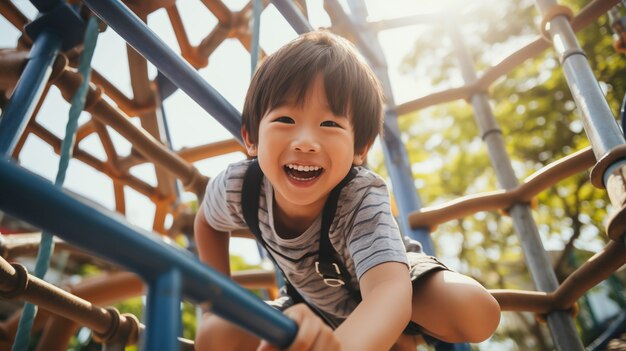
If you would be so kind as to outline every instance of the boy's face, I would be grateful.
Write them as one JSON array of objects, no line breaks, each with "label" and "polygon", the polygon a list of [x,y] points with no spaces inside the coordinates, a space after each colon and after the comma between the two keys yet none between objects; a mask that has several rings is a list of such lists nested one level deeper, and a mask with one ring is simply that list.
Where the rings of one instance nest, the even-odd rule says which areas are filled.
[{"label": "boy's face", "polygon": [[320,213],[330,192],[346,175],[353,164],[358,165],[362,164],[367,150],[355,155],[353,130],[349,117],[333,115],[327,101],[322,77],[318,75],[310,87],[303,104],[299,105],[292,99],[266,113],[260,123],[257,145],[251,143],[245,130],[244,135],[248,152],[252,156],[257,156],[261,169],[274,187],[276,203],[284,213]]}]

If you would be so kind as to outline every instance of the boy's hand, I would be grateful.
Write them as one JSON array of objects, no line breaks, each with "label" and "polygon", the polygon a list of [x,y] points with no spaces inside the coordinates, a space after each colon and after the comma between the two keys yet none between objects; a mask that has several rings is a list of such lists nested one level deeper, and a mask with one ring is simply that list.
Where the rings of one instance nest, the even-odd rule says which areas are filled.
[{"label": "boy's hand", "polygon": [[[340,351],[341,347],[332,330],[312,311],[304,304],[297,304],[287,309],[283,312],[298,324],[298,332],[295,339],[287,351]],[[271,345],[263,340],[256,351],[279,351],[276,347]]]}]

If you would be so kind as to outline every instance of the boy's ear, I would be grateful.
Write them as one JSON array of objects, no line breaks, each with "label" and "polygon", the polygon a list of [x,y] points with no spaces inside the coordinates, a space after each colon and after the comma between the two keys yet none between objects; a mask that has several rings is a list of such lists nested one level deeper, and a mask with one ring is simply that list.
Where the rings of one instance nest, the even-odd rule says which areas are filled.
[{"label": "boy's ear", "polygon": [[251,141],[250,136],[246,129],[242,127],[241,130],[242,139],[243,139],[247,152],[250,157],[256,157],[257,155],[257,148],[256,144]]},{"label": "boy's ear", "polygon": [[366,145],[361,152],[356,152],[355,150],[355,154],[353,160],[353,165],[354,165],[358,166],[363,165],[366,160],[367,154],[371,145]]}]

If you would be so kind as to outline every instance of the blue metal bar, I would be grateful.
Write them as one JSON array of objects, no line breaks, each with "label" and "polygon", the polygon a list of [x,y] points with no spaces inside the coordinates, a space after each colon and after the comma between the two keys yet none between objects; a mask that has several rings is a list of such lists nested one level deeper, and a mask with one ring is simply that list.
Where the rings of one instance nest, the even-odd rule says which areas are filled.
[{"label": "blue metal bar", "polygon": [[430,233],[428,228],[422,228],[412,229],[409,224],[409,214],[422,208],[422,204],[415,187],[409,159],[406,149],[400,139],[400,135],[395,111],[387,110],[384,125],[385,125],[384,136],[382,143],[385,163],[393,185],[393,193],[399,213],[398,218],[402,232],[421,243],[425,252],[429,255],[435,255],[435,253]]},{"label": "blue metal bar", "polygon": [[238,110],[233,106],[199,75],[193,67],[172,50],[133,13],[119,0],[85,0],[85,2],[92,11],[115,31],[129,44],[148,60],[171,81],[186,93],[220,123],[237,139],[241,141],[241,116]]},{"label": "blue metal bar", "polygon": [[157,77],[155,78],[157,85],[159,88],[159,92],[161,100],[164,101],[175,92],[178,90],[178,87],[169,80],[162,72],[158,71]]},{"label": "blue metal bar", "polygon": [[[543,244],[528,204],[517,204],[508,210],[523,250],[525,259],[535,285],[538,290],[546,292],[552,292],[558,288],[559,284]],[[470,99],[474,112],[475,121],[479,128],[483,139],[488,149],[490,160],[500,187],[508,190],[516,187],[519,183],[514,171],[511,161],[506,149],[500,128],[489,104],[486,93],[479,92],[471,95]],[[563,311],[549,313],[547,319],[557,350],[575,351],[584,349],[571,316]],[[449,28],[449,34],[452,41],[455,53],[459,60],[459,65],[465,84],[469,85],[474,83],[478,80],[473,60],[463,39],[460,29],[455,22],[451,21]]]},{"label": "blue metal bar", "polygon": [[[357,45],[374,71],[381,83],[388,105],[392,107],[386,110],[384,124],[384,136],[382,143],[385,164],[389,173],[393,187],[393,192],[399,213],[398,221],[403,233],[421,243],[425,253],[435,256],[435,252],[429,229],[425,228],[412,229],[408,222],[409,214],[422,208],[422,204],[415,186],[410,161],[406,149],[400,138],[400,132],[397,120],[397,114],[394,108],[395,104],[388,72],[387,64],[378,41],[369,28],[354,21],[346,14],[340,4],[335,0],[327,1],[333,11],[338,15],[341,21],[345,23],[357,40]],[[363,19],[360,23],[365,24],[364,19],[367,15],[363,4],[356,1],[349,1],[352,11]]]},{"label": "blue metal bar", "polygon": [[260,43],[260,26],[262,9],[262,5],[261,0],[252,0],[253,6],[253,21],[252,38],[251,59],[251,76],[253,76],[256,70],[259,59]]},{"label": "blue metal bar", "polygon": [[[550,19],[547,34],[552,41],[556,53],[561,63],[565,77],[575,102],[581,113],[581,117],[585,131],[590,141],[595,155],[598,160],[612,149],[625,143],[624,137],[619,129],[612,112],[584,53],[578,42],[570,23],[565,16],[558,15]],[[535,0],[536,6],[544,16],[557,4],[556,0]]]},{"label": "blue metal bar", "polygon": [[[421,202],[415,188],[406,150],[399,138],[399,130],[397,124],[397,114],[389,109],[386,113],[385,122],[385,137],[383,141],[384,158],[393,184],[394,194],[399,211],[399,223],[403,233],[420,242],[427,254],[434,255],[434,250],[428,229],[412,229],[408,222],[408,215],[412,212],[421,208]],[[297,32],[300,34],[313,30],[306,19],[291,1],[273,0],[274,4]],[[357,43],[360,49],[367,53],[366,57],[372,66],[386,68],[386,62],[367,43],[373,44],[373,41],[365,38],[360,31],[354,30],[353,34],[358,38]],[[376,74],[383,84],[386,96],[393,106],[393,97],[386,72],[382,74],[382,70],[377,70]],[[330,0],[331,7],[350,28],[355,29],[351,19],[345,14],[339,3]],[[409,192],[404,189],[411,189]]]},{"label": "blue metal bar", "polygon": [[26,25],[24,29],[29,38],[37,39],[42,32],[53,32],[61,39],[61,51],[67,51],[82,43],[84,35],[86,22],[82,19],[75,8],[63,1],[57,0],[30,0],[40,11],[39,15],[31,22]]},{"label": "blue metal bar", "polygon": [[0,159],[0,210],[26,221],[38,227],[55,233],[66,241],[102,258],[121,265],[140,276],[147,282],[153,281],[173,269],[179,270],[182,278],[182,294],[194,302],[211,301],[213,312],[281,348],[287,347],[293,340],[297,332],[296,323],[278,311],[268,306],[251,293],[237,285],[228,278],[198,261],[196,257],[185,251],[166,244],[154,234],[130,225],[120,216],[112,212],[95,209],[68,192],[55,187],[46,180],[16,165],[9,160]]},{"label": "blue metal bar", "polygon": [[[172,139],[167,116],[164,106],[164,102],[169,93],[165,98],[163,94],[167,94],[169,87],[173,87],[173,88],[170,94],[177,90],[177,87],[172,84],[161,72],[158,72],[156,80],[157,89],[158,93],[158,101],[156,117],[160,122],[164,130],[167,143],[167,147],[174,152]],[[174,180],[174,187],[177,200],[181,198],[182,188],[182,183],[178,180]],[[159,79],[161,76],[162,80]]]},{"label": "blue metal bar", "polygon": [[[401,140],[399,127],[397,121],[397,114],[394,108],[395,104],[386,62],[382,49],[379,42],[370,28],[366,26],[367,10],[363,0],[349,0],[348,3],[355,17],[354,21],[344,13],[337,2],[331,0],[330,3],[334,3],[334,11],[340,12],[344,17],[343,21],[349,24],[349,28],[361,39],[357,43],[362,51],[366,49],[369,54],[369,62],[382,85],[389,107],[385,113],[384,128],[383,149],[385,162],[392,181],[394,194],[399,212],[399,220],[401,228],[405,234],[421,243],[425,253],[435,256],[433,244],[427,228],[412,229],[409,224],[408,219],[410,213],[420,209],[422,205],[414,183],[410,161],[405,147]],[[466,343],[449,344],[438,340],[434,345],[436,350],[459,351],[471,351],[470,345]]]},{"label": "blue metal bar", "polygon": [[29,58],[10,100],[0,118],[0,157],[6,158],[10,157],[26,127],[38,102],[41,97],[51,73],[53,64],[61,47],[61,40],[55,33],[47,31],[42,33],[36,38],[30,53]]},{"label": "blue metal bar", "polygon": [[353,35],[357,45],[363,54],[370,62],[371,66],[386,66],[386,62],[381,50],[372,49],[373,40],[377,42],[376,38],[364,33],[368,33],[368,28],[364,21],[362,21],[361,25],[357,25],[344,10],[337,0],[327,0],[326,2],[333,13],[339,17],[340,24],[344,25],[351,30],[351,34]]},{"label": "blue metal bar", "polygon": [[30,1],[37,9],[40,13],[48,12],[63,2],[60,0],[30,0]]},{"label": "blue metal bar", "polygon": [[181,325],[181,313],[180,309],[181,295],[181,286],[182,280],[180,272],[176,269],[171,270],[162,274],[156,279],[150,282],[147,299],[147,304],[145,309],[147,329],[142,347],[142,350],[179,350],[180,346],[177,338]]},{"label": "blue metal bar", "polygon": [[[395,104],[386,62],[379,43],[371,30],[365,26],[361,26],[363,30],[358,30],[359,26],[358,20],[354,21],[346,15],[337,1],[330,1],[332,9],[341,16],[343,21],[349,24],[349,29],[353,31],[352,34],[361,38],[357,43],[358,47],[361,51],[367,50],[370,54],[365,56],[381,84],[389,107],[385,112],[384,127],[384,137],[382,141],[385,163],[393,185],[393,192],[399,213],[398,221],[403,233],[411,238],[420,242],[424,248],[424,252],[430,255],[435,255],[433,244],[427,228],[412,229],[409,224],[408,219],[409,214],[421,208],[422,204],[415,186],[408,154],[400,138],[400,132],[397,120],[397,114],[394,108]],[[348,3],[356,17],[361,19],[360,23],[365,23],[367,12],[362,1],[348,1]],[[375,56],[378,60],[372,60]]]},{"label": "blue metal bar", "polygon": [[[403,231],[412,238],[421,242],[427,254],[435,254],[428,230],[424,229],[411,229],[408,223],[408,214],[422,207],[414,185],[407,153],[400,140],[395,111],[387,111],[385,122],[385,132],[384,145],[385,159],[394,187],[394,194],[400,213],[400,218],[405,219],[400,221],[400,225]],[[273,0],[272,2],[279,10],[297,32],[301,34],[312,30],[312,27],[292,2],[284,0]],[[360,31],[355,30],[353,34],[358,38],[359,48],[369,53],[367,57],[372,65],[386,67],[385,61],[367,43],[372,41],[365,38]],[[355,29],[351,19],[345,14],[340,4],[335,1],[330,1],[331,7],[351,29]],[[388,99],[393,99],[390,87],[384,91]],[[383,80],[381,72],[377,72],[379,79]],[[406,192],[402,189],[413,189]],[[388,82],[388,78],[383,81]]]},{"label": "blue metal bar", "polygon": [[[599,160],[613,149],[626,143],[623,133],[616,122],[612,112],[584,53],[580,46],[570,23],[565,16],[557,15],[550,19],[547,34],[552,41],[556,53],[559,58],[567,82],[577,106],[581,113],[581,118],[584,128],[592,147],[597,160]],[[608,183],[614,170],[626,166],[626,161],[622,159],[613,162],[611,166],[604,170],[603,177],[604,186],[609,188]],[[536,6],[544,16],[557,4],[556,0],[535,0]],[[620,189],[620,194],[609,194],[611,202],[616,208],[622,208],[621,198],[624,192]]]},{"label": "blue metal bar", "polygon": [[306,18],[293,2],[289,0],[271,0],[274,5],[293,28],[299,34],[307,33],[314,29]]}]

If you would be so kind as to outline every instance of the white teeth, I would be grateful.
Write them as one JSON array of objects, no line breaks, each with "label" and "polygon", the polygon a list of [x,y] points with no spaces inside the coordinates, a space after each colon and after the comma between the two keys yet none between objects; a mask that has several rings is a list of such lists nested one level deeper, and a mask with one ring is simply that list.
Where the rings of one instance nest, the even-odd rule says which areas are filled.
[{"label": "white teeth", "polygon": [[322,167],[316,166],[306,166],[294,164],[288,164],[287,167],[294,170],[301,171],[309,172],[310,171],[317,171]]}]

